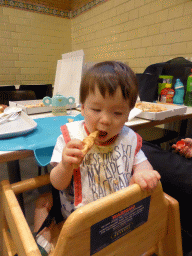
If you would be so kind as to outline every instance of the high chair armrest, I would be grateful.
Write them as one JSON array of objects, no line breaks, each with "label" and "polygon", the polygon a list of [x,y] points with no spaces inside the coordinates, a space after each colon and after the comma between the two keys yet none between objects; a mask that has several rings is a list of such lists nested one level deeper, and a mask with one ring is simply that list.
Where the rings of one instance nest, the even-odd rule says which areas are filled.
[{"label": "high chair armrest", "polygon": [[31,178],[26,180],[11,184],[11,187],[15,194],[23,193],[23,192],[35,189],[42,186],[46,185],[50,183],[50,174],[44,174],[46,175],[37,176],[39,177]]}]

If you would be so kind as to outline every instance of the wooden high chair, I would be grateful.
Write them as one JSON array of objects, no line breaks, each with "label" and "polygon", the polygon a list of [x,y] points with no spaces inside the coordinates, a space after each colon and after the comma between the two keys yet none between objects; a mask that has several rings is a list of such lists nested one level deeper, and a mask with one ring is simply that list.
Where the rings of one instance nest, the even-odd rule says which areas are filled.
[{"label": "wooden high chair", "polygon": [[[72,213],[64,223],[55,247],[51,254],[53,256],[86,256],[90,255],[99,256],[138,256],[143,254],[146,256],[154,254],[168,256],[183,256],[182,249],[180,219],[179,206],[177,201],[164,193],[162,189],[161,183],[159,183],[156,189],[151,193],[146,191],[142,191],[139,186],[135,184],[129,187],[98,200],[78,209]],[[41,255],[20,207],[15,195],[22,192],[42,186],[49,183],[49,174],[20,182],[10,185],[7,180],[1,182],[1,192],[0,227],[1,235],[0,240],[2,243],[0,247],[4,251],[0,255],[39,256]]]}]

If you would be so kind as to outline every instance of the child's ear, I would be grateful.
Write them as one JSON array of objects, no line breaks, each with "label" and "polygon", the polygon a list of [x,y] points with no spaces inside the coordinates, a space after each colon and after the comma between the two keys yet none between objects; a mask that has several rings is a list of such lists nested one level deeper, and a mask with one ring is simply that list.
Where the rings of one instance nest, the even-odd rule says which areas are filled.
[{"label": "child's ear", "polygon": [[82,104],[81,107],[81,115],[84,116],[84,104]]}]

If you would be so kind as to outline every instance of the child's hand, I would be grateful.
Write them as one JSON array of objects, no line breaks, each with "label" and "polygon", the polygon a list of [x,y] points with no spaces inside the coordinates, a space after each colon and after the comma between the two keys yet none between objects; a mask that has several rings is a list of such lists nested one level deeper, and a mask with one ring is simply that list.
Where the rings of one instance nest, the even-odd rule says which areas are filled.
[{"label": "child's hand", "polygon": [[147,190],[151,191],[155,189],[161,177],[159,173],[157,171],[153,170],[145,169],[147,170],[136,171],[133,175],[130,181],[130,185],[135,184],[133,183],[139,184],[142,190]]},{"label": "child's hand", "polygon": [[65,169],[73,169],[73,167],[74,165],[79,166],[82,161],[84,156],[81,150],[83,149],[83,145],[82,141],[78,140],[79,139],[76,139],[69,141],[63,150],[62,157],[62,163]]},{"label": "child's hand", "polygon": [[176,152],[177,152],[181,155],[186,157],[187,158],[191,158],[192,156],[192,139],[190,138],[185,138],[187,139],[183,139],[181,140],[185,142],[185,146],[181,149],[175,144],[172,145],[172,148],[174,148]]}]

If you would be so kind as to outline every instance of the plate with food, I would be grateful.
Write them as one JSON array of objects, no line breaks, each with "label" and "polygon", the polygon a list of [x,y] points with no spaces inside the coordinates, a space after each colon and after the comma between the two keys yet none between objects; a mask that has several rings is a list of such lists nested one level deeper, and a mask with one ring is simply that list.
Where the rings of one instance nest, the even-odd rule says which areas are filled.
[{"label": "plate with food", "polygon": [[137,117],[145,119],[154,120],[160,120],[173,116],[185,114],[187,110],[187,107],[183,105],[170,104],[154,103],[141,101],[136,103],[135,108],[142,110],[140,111],[142,112],[138,114]]},{"label": "plate with food", "polygon": [[30,115],[31,114],[43,113],[47,112],[51,112],[52,110],[52,106],[46,106],[44,105],[42,100],[28,100],[26,101],[11,101],[9,102],[9,106],[14,107],[21,107],[24,112]]},{"label": "plate with food", "polygon": [[25,113],[26,112],[21,111],[18,117],[12,120],[10,120],[4,123],[0,124],[0,139],[4,139],[8,138],[13,137],[24,135],[31,132],[37,127],[37,123],[29,116]]}]

